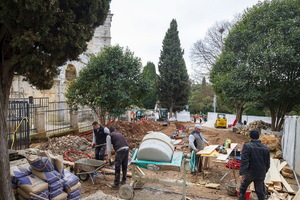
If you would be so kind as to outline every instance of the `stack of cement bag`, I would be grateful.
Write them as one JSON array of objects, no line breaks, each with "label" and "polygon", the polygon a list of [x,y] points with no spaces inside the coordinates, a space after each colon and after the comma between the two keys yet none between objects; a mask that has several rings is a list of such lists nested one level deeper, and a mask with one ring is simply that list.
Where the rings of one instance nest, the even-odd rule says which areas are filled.
[{"label": "stack of cement bag", "polygon": [[68,200],[78,200],[80,199],[81,191],[81,185],[77,176],[76,176],[72,173],[66,170],[64,170],[64,175],[65,175],[63,179],[64,179],[65,183],[64,184],[64,191],[66,191],[68,195],[68,197],[67,195]]},{"label": "stack of cement bag", "polygon": [[81,190],[81,186],[78,181],[78,177],[68,171],[63,169],[63,166],[60,165],[61,161],[58,167],[56,162],[51,158],[34,155],[31,155],[26,158],[29,164],[18,166],[12,167],[11,170],[12,186],[15,192],[20,200],[35,200],[40,198],[35,197],[36,195],[45,199],[56,200],[75,200],[80,199]]},{"label": "stack of cement bag", "polygon": [[30,164],[26,164],[24,165],[11,167],[10,172],[12,181],[12,185],[15,195],[19,194],[18,195],[19,200],[25,200],[30,199],[37,200],[39,199],[34,197],[32,198],[31,199],[32,194],[35,195],[48,199],[49,194],[48,185],[47,183],[46,183],[42,180],[32,174],[32,170]]}]

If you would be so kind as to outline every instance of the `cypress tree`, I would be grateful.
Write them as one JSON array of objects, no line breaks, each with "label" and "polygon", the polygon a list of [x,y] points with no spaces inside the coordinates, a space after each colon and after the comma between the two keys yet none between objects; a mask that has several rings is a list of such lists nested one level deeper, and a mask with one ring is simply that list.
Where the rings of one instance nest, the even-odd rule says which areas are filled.
[{"label": "cypress tree", "polygon": [[142,100],[142,104],[144,108],[149,109],[154,109],[155,107],[156,101],[157,103],[156,86],[157,76],[155,66],[153,62],[147,62],[147,65],[144,67],[142,75],[147,85],[147,91]]},{"label": "cypress tree", "polygon": [[183,56],[184,52],[181,47],[177,27],[177,23],[175,19],[173,19],[170,24],[170,26],[165,35],[158,65],[159,72],[157,88],[159,102],[160,101],[160,106],[168,108],[171,116],[173,111],[178,111],[184,108],[184,106],[188,103],[188,99],[190,88],[189,78]]}]

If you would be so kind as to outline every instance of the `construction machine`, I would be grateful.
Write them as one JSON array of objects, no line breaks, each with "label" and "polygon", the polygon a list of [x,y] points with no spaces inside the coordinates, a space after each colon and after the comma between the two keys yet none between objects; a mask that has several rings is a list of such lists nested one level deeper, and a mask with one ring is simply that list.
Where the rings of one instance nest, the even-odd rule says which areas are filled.
[{"label": "construction machine", "polygon": [[138,121],[142,121],[147,119],[146,116],[146,110],[137,110],[135,113],[135,120]]},{"label": "construction machine", "polygon": [[217,118],[214,126],[216,127],[214,128],[227,128],[227,122],[226,115],[222,113],[219,113],[217,116]]},{"label": "construction machine", "polygon": [[160,108],[159,111],[159,116],[158,121],[168,121],[168,109],[166,108]]}]

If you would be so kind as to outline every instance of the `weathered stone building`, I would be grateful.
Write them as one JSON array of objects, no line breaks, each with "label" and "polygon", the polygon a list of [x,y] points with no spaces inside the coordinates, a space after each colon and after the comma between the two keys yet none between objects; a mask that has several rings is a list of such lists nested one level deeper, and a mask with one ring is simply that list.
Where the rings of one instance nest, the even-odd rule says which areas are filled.
[{"label": "weathered stone building", "polygon": [[57,101],[55,102],[61,101],[65,101],[65,96],[64,94],[69,81],[72,81],[77,76],[79,71],[87,64],[91,56],[96,54],[100,52],[103,47],[111,45],[111,31],[110,31],[112,19],[113,14],[109,13],[106,20],[104,24],[96,29],[93,38],[88,43],[87,51],[80,55],[78,61],[69,61],[64,65],[59,67],[60,72],[59,76],[54,79],[54,83],[53,87],[49,90],[38,90],[34,87],[29,84],[28,82],[24,81],[22,76],[15,76],[13,82],[11,89],[10,97],[13,98],[24,98],[22,97],[28,98],[29,96],[38,97],[48,97],[50,102]]}]

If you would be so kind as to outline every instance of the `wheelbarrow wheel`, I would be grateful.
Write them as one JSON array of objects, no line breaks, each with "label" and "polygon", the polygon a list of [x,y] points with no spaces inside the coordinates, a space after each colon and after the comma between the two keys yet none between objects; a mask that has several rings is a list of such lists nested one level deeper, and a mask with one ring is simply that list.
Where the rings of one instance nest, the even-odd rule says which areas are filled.
[{"label": "wheelbarrow wheel", "polygon": [[133,199],[134,195],[134,191],[133,187],[128,184],[124,184],[126,185],[122,185],[119,190],[119,194],[122,199],[131,200]]},{"label": "wheelbarrow wheel", "polygon": [[82,170],[79,172],[78,177],[79,179],[84,182],[88,180],[90,177],[90,175],[86,173],[87,174],[80,174],[80,173],[84,173],[86,171]]}]

